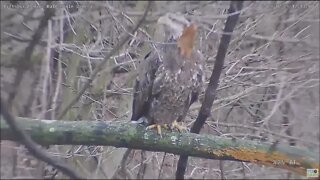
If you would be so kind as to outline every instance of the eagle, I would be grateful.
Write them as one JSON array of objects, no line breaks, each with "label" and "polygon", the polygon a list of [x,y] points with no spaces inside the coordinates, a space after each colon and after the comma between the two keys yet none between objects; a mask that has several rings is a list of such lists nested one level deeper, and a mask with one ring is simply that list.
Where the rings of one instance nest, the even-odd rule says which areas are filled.
[{"label": "eagle", "polygon": [[131,121],[136,122],[147,121],[147,129],[156,128],[161,138],[161,127],[178,129],[180,131],[187,129],[177,123],[184,120],[190,107],[198,98],[204,83],[204,59],[200,51],[194,50],[194,44],[197,28],[195,24],[190,22],[182,15],[178,14],[168,13],[158,19],[157,23],[159,30],[155,33],[161,33],[157,35],[161,37],[162,43],[155,43],[155,48],[145,56],[144,60],[139,64],[137,76],[134,87]]}]

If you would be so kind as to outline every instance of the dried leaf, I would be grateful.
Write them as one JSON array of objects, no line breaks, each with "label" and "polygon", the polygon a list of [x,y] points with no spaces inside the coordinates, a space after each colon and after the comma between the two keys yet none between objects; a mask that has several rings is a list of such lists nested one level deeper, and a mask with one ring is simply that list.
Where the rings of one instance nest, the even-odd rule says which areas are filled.
[{"label": "dried leaf", "polygon": [[185,57],[190,58],[190,57],[192,53],[193,48],[195,39],[195,36],[197,28],[195,24],[191,24],[190,26],[186,27],[183,31],[182,35],[179,38],[177,42],[177,45],[180,51],[180,54]]}]

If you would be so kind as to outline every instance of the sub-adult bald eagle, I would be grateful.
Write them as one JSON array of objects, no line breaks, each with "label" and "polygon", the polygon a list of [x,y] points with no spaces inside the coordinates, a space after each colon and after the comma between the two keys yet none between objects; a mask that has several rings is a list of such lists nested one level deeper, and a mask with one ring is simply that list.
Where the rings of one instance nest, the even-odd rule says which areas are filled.
[{"label": "sub-adult bald eagle", "polygon": [[132,121],[137,121],[143,117],[147,119],[149,128],[156,128],[161,136],[161,126],[167,126],[176,128],[180,130],[183,128],[176,123],[184,120],[191,104],[196,101],[204,82],[204,60],[201,53],[193,49],[197,27],[182,16],[177,14],[168,14],[159,18],[158,23],[158,28],[162,29],[164,39],[164,43],[157,44],[155,49],[146,55],[145,59],[141,63],[139,69],[139,73],[134,86],[134,94],[132,110]]}]

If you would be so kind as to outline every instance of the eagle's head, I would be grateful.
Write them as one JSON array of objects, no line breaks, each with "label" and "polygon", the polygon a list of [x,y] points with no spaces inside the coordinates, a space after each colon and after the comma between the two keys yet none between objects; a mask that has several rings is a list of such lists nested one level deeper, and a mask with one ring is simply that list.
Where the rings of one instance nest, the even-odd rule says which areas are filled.
[{"label": "eagle's head", "polygon": [[190,21],[185,18],[182,14],[172,13],[168,13],[163,16],[160,17],[157,22],[158,27],[157,32],[159,34],[157,35],[162,37],[161,40],[166,41],[171,40],[169,39],[177,40],[181,35],[184,29],[190,25]]},{"label": "eagle's head", "polygon": [[[165,42],[177,42],[177,46],[179,50],[179,54],[185,57],[190,58],[192,53],[195,39],[195,35],[197,30],[197,26],[193,23],[192,23],[184,17],[186,16],[184,16],[180,14],[168,13],[163,16],[159,18],[157,23],[158,25],[158,36],[162,37],[162,39],[159,39]],[[167,46],[167,49],[169,50],[172,48]],[[167,54],[171,52],[174,53],[173,51],[168,52],[167,50]]]}]

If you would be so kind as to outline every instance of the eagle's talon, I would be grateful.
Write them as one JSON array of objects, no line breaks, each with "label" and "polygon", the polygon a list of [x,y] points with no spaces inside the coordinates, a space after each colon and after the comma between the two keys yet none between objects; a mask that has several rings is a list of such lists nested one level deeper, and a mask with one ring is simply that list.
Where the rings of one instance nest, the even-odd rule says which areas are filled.
[{"label": "eagle's talon", "polygon": [[173,128],[178,129],[179,132],[186,131],[187,131],[187,127],[183,126],[178,124],[176,120],[174,120],[171,125],[171,129],[175,129]]},{"label": "eagle's talon", "polygon": [[157,130],[157,132],[160,136],[162,138],[161,126],[162,127],[166,129],[168,128],[168,125],[166,124],[161,125],[157,124],[152,124],[154,125],[150,125],[145,129],[149,130],[147,129],[152,129],[156,128]]}]

